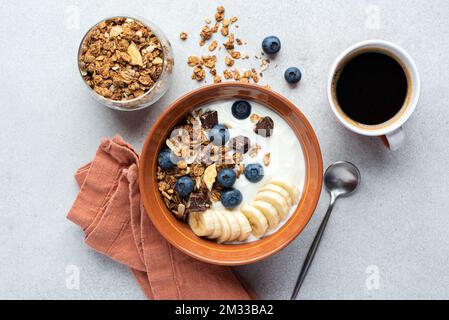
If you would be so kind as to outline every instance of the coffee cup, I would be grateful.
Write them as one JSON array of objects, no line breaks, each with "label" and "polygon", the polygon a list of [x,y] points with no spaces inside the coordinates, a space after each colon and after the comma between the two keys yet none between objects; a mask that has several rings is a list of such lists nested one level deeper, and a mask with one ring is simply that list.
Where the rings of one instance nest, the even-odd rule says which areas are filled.
[{"label": "coffee cup", "polygon": [[415,63],[409,54],[403,49],[393,43],[381,40],[369,40],[355,44],[340,54],[331,67],[328,82],[328,97],[331,108],[337,118],[345,127],[354,132],[366,136],[381,137],[386,146],[392,150],[397,150],[403,145],[405,138],[403,126],[416,109],[420,94],[420,76]]}]

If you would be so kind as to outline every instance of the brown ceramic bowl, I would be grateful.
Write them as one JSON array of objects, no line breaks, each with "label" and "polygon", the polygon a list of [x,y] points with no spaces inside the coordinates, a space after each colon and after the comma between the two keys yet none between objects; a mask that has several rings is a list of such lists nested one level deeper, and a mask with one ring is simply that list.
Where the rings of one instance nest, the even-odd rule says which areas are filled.
[{"label": "brown ceramic bowl", "polygon": [[[187,94],[174,102],[159,118],[153,126],[145,142],[140,160],[139,178],[141,194],[150,218],[157,229],[170,243],[183,252],[197,259],[214,264],[235,266],[253,263],[266,258],[281,250],[297,237],[307,224],[315,209],[321,192],[323,168],[320,147],[313,129],[303,114],[288,100],[274,91],[255,85],[232,83],[223,83],[202,87]],[[192,109],[216,101],[231,99],[243,99],[256,101],[275,111],[284,118],[294,131],[302,146],[304,155],[306,172],[304,188],[300,201],[295,212],[279,231],[263,239],[250,243],[233,245],[229,244],[219,244],[196,236],[187,224],[178,220],[174,216],[166,207],[157,187],[157,180],[156,176],[158,155],[173,127],[182,121]]]}]

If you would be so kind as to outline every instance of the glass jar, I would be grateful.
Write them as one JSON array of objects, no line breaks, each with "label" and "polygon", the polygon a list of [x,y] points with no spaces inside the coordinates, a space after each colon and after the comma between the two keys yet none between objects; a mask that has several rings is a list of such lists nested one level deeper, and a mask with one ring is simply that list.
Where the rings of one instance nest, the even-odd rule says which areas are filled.
[{"label": "glass jar", "polygon": [[[113,109],[125,111],[133,111],[145,108],[153,104],[161,98],[166,92],[171,84],[174,62],[173,52],[169,41],[161,30],[153,23],[143,18],[130,16],[126,15],[127,16],[116,16],[104,19],[99,22],[89,29],[89,30],[84,36],[80,44],[77,58],[79,71],[83,82],[96,100],[102,104]],[[150,89],[140,96],[127,100],[115,100],[102,96],[89,86],[83,77],[83,72],[81,66],[81,49],[84,42],[92,30],[94,29],[100,24],[110,19],[114,19],[115,18],[120,18],[131,19],[139,22],[150,30],[156,37],[161,45],[163,56],[163,64],[162,71],[158,78]]]}]

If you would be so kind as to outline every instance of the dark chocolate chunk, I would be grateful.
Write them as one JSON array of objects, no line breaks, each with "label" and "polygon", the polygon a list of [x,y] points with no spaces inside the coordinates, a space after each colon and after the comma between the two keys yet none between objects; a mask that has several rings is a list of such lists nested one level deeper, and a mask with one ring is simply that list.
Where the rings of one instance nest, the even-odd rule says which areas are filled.
[{"label": "dark chocolate chunk", "polygon": [[229,141],[229,147],[233,150],[238,152],[242,154],[244,154],[248,152],[250,148],[250,140],[248,137],[242,136],[238,136],[233,138]]},{"label": "dark chocolate chunk", "polygon": [[273,120],[269,117],[268,116],[259,120],[254,130],[255,133],[260,135],[264,137],[269,137],[272,135],[273,127],[274,129],[274,124]]},{"label": "dark chocolate chunk", "polygon": [[207,194],[203,193],[191,193],[187,204],[187,208],[188,212],[201,212],[205,211],[210,208],[211,204],[211,202]]},{"label": "dark chocolate chunk", "polygon": [[200,119],[203,129],[210,129],[216,125],[217,123],[218,125],[218,115],[217,111],[209,111],[200,116]]}]

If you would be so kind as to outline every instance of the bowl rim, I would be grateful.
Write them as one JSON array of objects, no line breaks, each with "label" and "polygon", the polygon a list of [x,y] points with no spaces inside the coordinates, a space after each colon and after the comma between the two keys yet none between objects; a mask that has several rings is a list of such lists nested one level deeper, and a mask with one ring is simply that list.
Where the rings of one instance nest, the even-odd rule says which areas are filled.
[{"label": "bowl rim", "polygon": [[[303,230],[307,225],[316,209],[322,191],[323,163],[319,142],[311,125],[303,113],[289,100],[277,92],[258,85],[229,82],[224,83],[212,84],[197,88],[185,94],[173,102],[158,118],[152,126],[145,140],[139,161],[139,185],[144,206],[150,219],[155,227],[167,241],[181,251],[194,258],[211,264],[231,266],[245,265],[257,262],[267,258],[280,251],[292,242]],[[279,114],[292,128],[301,144],[305,158],[309,152],[316,160],[313,177],[310,171],[310,154],[305,160],[306,168],[306,174],[304,186],[300,200],[295,211],[280,229],[268,237],[249,243],[235,245],[219,244],[197,237],[198,241],[190,239],[178,229],[171,223],[171,228],[167,227],[167,221],[162,222],[154,218],[155,214],[160,214],[159,209],[154,210],[155,204],[152,200],[158,200],[163,202],[154,181],[149,186],[145,181],[146,168],[148,161],[147,153],[154,136],[158,133],[161,124],[176,107],[181,105],[196,95],[220,89],[227,90],[239,90],[240,94],[247,91],[256,91],[270,97],[283,104],[295,117],[299,119],[307,131],[300,134],[306,136],[310,145],[310,150],[305,149],[298,132],[292,127],[292,123],[287,116],[281,113],[255,95],[249,98],[259,103]],[[249,253],[250,248],[254,248],[254,253],[245,258],[241,257],[235,259],[229,256],[218,258],[208,250],[204,250],[199,254],[196,247],[200,241],[209,243],[202,245],[208,249],[215,249],[214,253],[237,251],[230,249],[239,248],[243,251],[245,247],[249,247],[245,253]],[[279,244],[265,252],[258,252],[256,243],[269,243],[271,238],[275,239],[277,234],[284,234],[284,239],[278,240]],[[309,195],[307,209],[301,227],[293,225],[294,220],[302,219],[303,213],[299,209],[306,204],[305,194]],[[189,225],[176,219],[164,204],[162,210],[171,216],[170,220],[175,220],[187,226]],[[177,229],[181,235],[189,239],[181,242],[173,234],[173,229]],[[182,116],[191,110],[204,104],[196,104],[183,111]],[[150,199],[150,192],[144,192],[148,187],[152,190],[153,199]],[[226,100],[229,98],[220,98],[221,94],[212,101]],[[218,250],[223,246],[227,246],[226,250]],[[287,231],[293,228],[294,232]],[[155,171],[156,165],[151,169]],[[155,160],[155,155],[150,156]],[[308,183],[312,184],[311,188]]]}]

